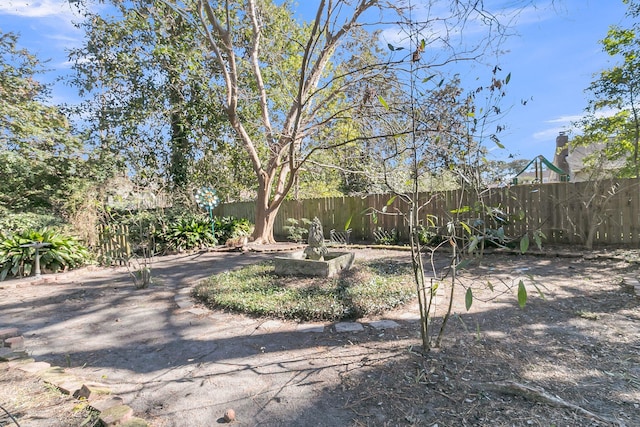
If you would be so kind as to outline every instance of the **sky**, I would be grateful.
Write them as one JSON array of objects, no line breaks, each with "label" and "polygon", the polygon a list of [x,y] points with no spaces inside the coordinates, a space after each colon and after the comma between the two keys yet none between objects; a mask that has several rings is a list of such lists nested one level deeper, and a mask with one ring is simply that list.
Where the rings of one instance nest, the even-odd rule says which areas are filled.
[{"label": "sky", "polygon": [[[513,157],[531,159],[540,154],[552,160],[555,152],[555,139],[560,131],[572,131],[571,123],[580,117],[587,103],[587,96],[584,91],[598,72],[611,67],[615,61],[603,53],[599,43],[606,35],[610,25],[624,25],[626,8],[621,0],[537,0],[536,6],[522,10],[512,30],[516,35],[510,37],[502,47],[506,52],[497,61],[504,73],[511,73],[511,79],[501,109],[509,111],[501,121],[507,126],[500,138],[505,150],[492,147],[492,157],[499,158]],[[66,51],[81,44],[83,33],[72,25],[81,19],[69,5],[68,0],[0,0],[0,29],[4,32],[14,32],[20,35],[19,45],[35,54],[42,60],[48,60],[47,67],[52,70],[41,80],[52,82],[71,71]],[[58,81],[53,87],[52,103],[75,102],[75,90]],[[466,64],[459,69],[462,78],[471,79],[478,75],[477,67]],[[507,4],[513,4],[514,0],[493,0]],[[314,2],[307,0],[301,1],[306,6]],[[523,100],[527,101],[526,106],[521,105]]]}]

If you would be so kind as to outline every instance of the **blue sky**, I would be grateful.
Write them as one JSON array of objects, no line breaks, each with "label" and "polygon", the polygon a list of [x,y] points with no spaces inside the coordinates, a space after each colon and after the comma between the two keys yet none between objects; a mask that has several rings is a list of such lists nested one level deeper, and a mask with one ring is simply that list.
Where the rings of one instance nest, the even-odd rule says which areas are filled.
[{"label": "blue sky", "polygon": [[[611,59],[601,51],[598,41],[605,37],[609,26],[615,24],[624,24],[625,5],[619,0],[537,0],[535,6],[521,11],[516,25],[513,29],[517,34],[509,39],[503,47],[507,52],[498,61],[504,73],[511,73],[507,99],[503,105],[504,110],[511,107],[503,121],[508,128],[500,137],[507,150],[497,150],[493,153],[497,158],[512,154],[517,158],[532,158],[541,153],[552,160],[557,132],[570,130],[571,121],[580,117],[587,102],[584,90],[593,79],[593,74],[612,66]],[[20,44],[43,59],[49,59],[48,67],[53,70],[47,78],[51,80],[70,71],[65,50],[80,44],[83,34],[72,25],[72,21],[80,19],[65,0],[0,0],[0,28],[4,32],[16,32],[21,35]],[[74,90],[58,82],[53,89],[53,103],[74,100]],[[482,71],[467,64],[460,71],[463,78],[472,78]],[[526,107],[521,105],[520,100],[528,100]],[[504,0],[508,5],[515,2]]]}]

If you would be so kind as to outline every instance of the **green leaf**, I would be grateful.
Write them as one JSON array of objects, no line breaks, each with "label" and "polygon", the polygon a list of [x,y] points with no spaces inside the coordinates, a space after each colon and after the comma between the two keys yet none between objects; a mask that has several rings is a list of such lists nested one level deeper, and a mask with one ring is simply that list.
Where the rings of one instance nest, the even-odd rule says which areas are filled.
[{"label": "green leaf", "polygon": [[346,223],[345,224],[344,229],[346,232],[349,228],[353,218],[353,213],[348,219]]},{"label": "green leaf", "polygon": [[546,237],[543,232],[542,232],[538,230],[538,231],[534,233],[534,240],[537,246],[540,251],[542,250],[542,239]]},{"label": "green leaf", "polygon": [[385,109],[389,110],[389,107],[387,103],[382,96],[378,96],[378,99],[380,103]]},{"label": "green leaf", "polygon": [[527,300],[527,292],[523,281],[521,280],[520,279],[518,286],[518,303],[520,307],[520,308],[524,308],[526,304]]},{"label": "green leaf", "polygon": [[537,285],[534,280],[532,283],[536,290],[537,290],[538,294],[541,298],[541,299],[546,300],[546,298],[544,294],[538,285]]},{"label": "green leaf", "polygon": [[468,253],[472,253],[477,247],[480,240],[478,237],[479,236],[473,236],[469,245],[468,252]]},{"label": "green leaf", "polygon": [[466,223],[461,221],[460,223],[461,225],[468,234],[471,234],[472,232],[470,227]]},{"label": "green leaf", "polygon": [[510,73],[506,76],[505,80],[505,84],[508,84],[510,81],[511,77],[511,73]]},{"label": "green leaf", "polygon": [[457,264],[456,269],[458,270],[462,270],[469,266],[472,260],[466,259]]},{"label": "green leaf", "polygon": [[397,195],[392,196],[388,201],[387,200],[386,206],[390,206],[395,200],[397,197]]},{"label": "green leaf", "polygon": [[431,295],[433,298],[436,294],[439,287],[439,282],[435,282],[431,287]]},{"label": "green leaf", "polygon": [[469,206],[463,206],[462,208],[450,210],[450,213],[455,214],[462,213],[466,213],[471,211],[471,207]]},{"label": "green leaf", "polygon": [[387,45],[389,49],[389,50],[394,51],[397,49],[391,44],[389,42],[388,45]]},{"label": "green leaf", "polygon": [[525,234],[520,241],[520,250],[522,254],[526,253],[529,247],[529,238],[528,234]]},{"label": "green leaf", "polygon": [[434,74],[432,75],[427,77],[422,80],[422,83],[426,83],[436,76],[436,74]]},{"label": "green leaf", "polygon": [[467,312],[471,308],[473,300],[472,288],[468,288],[465,295],[465,305]]},{"label": "green leaf", "polygon": [[494,288],[491,282],[489,281],[487,281],[487,285],[491,292],[495,291],[494,290]]}]

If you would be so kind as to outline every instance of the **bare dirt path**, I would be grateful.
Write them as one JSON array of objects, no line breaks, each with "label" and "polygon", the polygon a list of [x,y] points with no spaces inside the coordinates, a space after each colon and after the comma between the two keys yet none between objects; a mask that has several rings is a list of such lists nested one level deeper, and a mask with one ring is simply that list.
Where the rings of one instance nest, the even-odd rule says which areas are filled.
[{"label": "bare dirt path", "polygon": [[[204,253],[163,258],[155,264],[156,284],[148,290],[135,290],[124,269],[101,269],[63,275],[51,283],[31,287],[25,280],[0,283],[0,327],[18,327],[25,337],[28,350],[35,359],[61,366],[79,376],[106,384],[141,416],[156,426],[209,426],[220,422],[225,409],[232,406],[237,414],[236,426],[345,426],[349,425],[528,426],[640,425],[640,301],[623,282],[623,277],[638,273],[635,264],[598,259],[489,255],[463,275],[462,285],[474,284],[476,300],[468,313],[464,308],[464,289],[460,287],[443,347],[425,356],[419,353],[417,310],[411,305],[384,315],[398,326],[384,329],[373,327],[375,319],[361,319],[362,332],[338,332],[333,324],[308,324],[247,317],[184,304],[189,287],[211,274],[268,258],[270,254]],[[519,280],[536,281],[546,295],[543,300],[529,284],[529,304],[519,310],[511,286]],[[393,257],[409,260],[406,252],[358,250],[357,257]],[[29,425],[80,425],[66,416],[69,424],[38,424],[34,413],[21,414]],[[490,281],[495,291],[481,290]],[[439,306],[444,307],[446,300],[442,294]],[[0,393],[0,402],[11,398]]]}]

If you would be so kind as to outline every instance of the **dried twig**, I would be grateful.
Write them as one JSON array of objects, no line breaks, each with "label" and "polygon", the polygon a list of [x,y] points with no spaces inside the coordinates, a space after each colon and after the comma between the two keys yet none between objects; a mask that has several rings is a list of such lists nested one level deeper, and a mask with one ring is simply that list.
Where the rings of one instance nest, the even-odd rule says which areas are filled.
[{"label": "dried twig", "polygon": [[615,425],[622,426],[620,422],[591,412],[581,407],[566,401],[545,391],[542,387],[532,386],[511,381],[505,381],[503,382],[479,383],[475,386],[483,391],[495,391],[505,394],[518,395],[530,400],[550,405],[556,407],[567,408],[575,411],[580,414],[593,419]]}]

